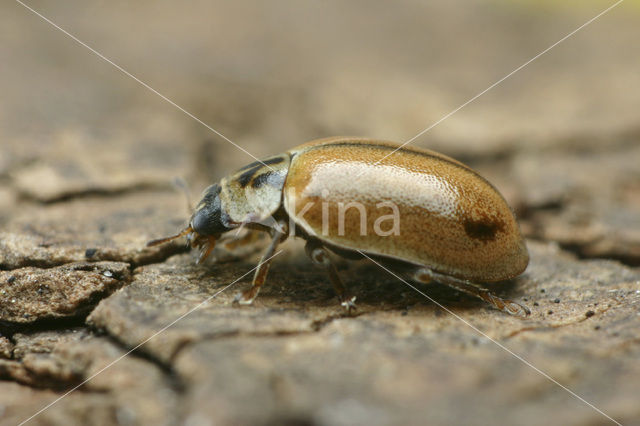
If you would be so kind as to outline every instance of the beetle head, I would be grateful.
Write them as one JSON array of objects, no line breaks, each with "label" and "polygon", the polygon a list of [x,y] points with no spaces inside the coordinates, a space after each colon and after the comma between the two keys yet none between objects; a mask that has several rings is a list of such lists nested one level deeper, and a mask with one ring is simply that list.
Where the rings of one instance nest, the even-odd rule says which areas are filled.
[{"label": "beetle head", "polygon": [[234,228],[235,227],[229,225],[228,217],[222,208],[220,197],[221,188],[219,184],[213,184],[204,191],[202,200],[198,204],[190,220],[190,227],[196,233],[202,236],[206,236],[219,235]]},{"label": "beetle head", "polygon": [[201,251],[198,263],[202,262],[210,253],[215,246],[216,241],[222,233],[227,232],[235,227],[229,225],[226,214],[222,208],[219,194],[222,188],[217,184],[213,184],[206,189],[202,198],[191,217],[188,226],[180,232],[175,235],[150,241],[146,246],[153,246],[168,242],[186,235],[188,243],[193,247],[198,247]]}]

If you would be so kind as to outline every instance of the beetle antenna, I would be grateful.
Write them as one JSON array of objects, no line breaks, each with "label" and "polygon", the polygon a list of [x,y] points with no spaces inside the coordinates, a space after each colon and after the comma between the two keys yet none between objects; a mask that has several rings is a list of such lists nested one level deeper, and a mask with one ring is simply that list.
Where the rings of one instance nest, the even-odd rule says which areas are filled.
[{"label": "beetle antenna", "polygon": [[194,230],[189,226],[177,234],[167,237],[156,239],[150,241],[145,245],[148,247],[154,246],[168,242],[181,237],[192,232]]},{"label": "beetle antenna", "polygon": [[191,194],[190,190],[185,180],[181,177],[178,176],[173,179],[173,186],[183,192],[187,205],[188,213],[190,214],[194,211]]}]

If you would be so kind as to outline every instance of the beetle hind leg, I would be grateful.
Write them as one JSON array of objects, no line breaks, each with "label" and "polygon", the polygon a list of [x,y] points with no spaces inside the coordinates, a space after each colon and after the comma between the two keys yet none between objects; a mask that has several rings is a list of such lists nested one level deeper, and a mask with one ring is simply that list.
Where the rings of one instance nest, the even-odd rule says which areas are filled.
[{"label": "beetle hind leg", "polygon": [[355,302],[356,297],[351,294],[342,281],[339,276],[335,266],[332,261],[326,249],[316,240],[308,240],[305,246],[305,251],[314,264],[320,265],[326,269],[329,275],[330,280],[339,299],[342,306],[346,309],[348,313],[352,313],[356,308]]},{"label": "beetle hind leg", "polygon": [[475,284],[468,281],[459,279],[445,275],[437,273],[427,268],[419,268],[414,274],[414,279],[422,283],[428,283],[432,281],[436,281],[446,285],[454,289],[476,297],[486,302],[495,308],[499,310],[515,316],[525,317],[530,314],[530,310],[525,306],[510,300],[501,298],[487,290]]}]

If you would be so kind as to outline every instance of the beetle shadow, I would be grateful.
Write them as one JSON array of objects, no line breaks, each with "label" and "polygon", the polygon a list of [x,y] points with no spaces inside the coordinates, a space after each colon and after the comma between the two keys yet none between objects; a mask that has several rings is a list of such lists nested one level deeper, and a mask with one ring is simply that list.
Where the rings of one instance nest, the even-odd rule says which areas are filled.
[{"label": "beetle shadow", "polygon": [[[403,280],[397,278],[384,269],[366,260],[360,261],[337,259],[336,264],[339,274],[345,285],[356,298],[356,312],[366,312],[384,310],[396,310],[403,313],[410,309],[431,307],[441,309],[438,304],[446,309],[457,310],[476,310],[484,308],[495,310],[483,301],[437,282],[426,284],[410,280],[405,265],[400,264],[384,265]],[[268,280],[257,299],[269,304],[284,305],[297,309],[323,308],[332,307],[342,310],[326,271],[314,265],[303,255],[293,255],[272,264]],[[518,279],[491,283],[485,287],[500,297],[510,299],[517,297]],[[410,284],[413,288],[406,284],[402,280]]]}]

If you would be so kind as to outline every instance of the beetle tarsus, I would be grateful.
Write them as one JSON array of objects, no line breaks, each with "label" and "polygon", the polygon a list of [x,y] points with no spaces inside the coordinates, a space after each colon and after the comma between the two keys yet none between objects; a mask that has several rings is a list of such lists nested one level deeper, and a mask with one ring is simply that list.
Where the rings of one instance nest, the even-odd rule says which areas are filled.
[{"label": "beetle tarsus", "polygon": [[259,291],[259,287],[255,290],[253,286],[247,290],[242,292],[238,292],[234,297],[233,304],[248,305],[252,304]]},{"label": "beetle tarsus", "polygon": [[305,246],[305,250],[312,262],[323,267],[327,270],[331,282],[342,306],[346,309],[349,314],[353,313],[356,309],[355,301],[356,297],[352,295],[341,280],[333,263],[327,251],[317,239],[309,239]]},{"label": "beetle tarsus", "polygon": [[476,285],[470,282],[434,272],[426,268],[421,268],[413,275],[416,280],[423,283],[427,283],[435,280],[452,288],[465,293],[476,297],[486,302],[495,308],[501,311],[515,316],[524,317],[528,316],[531,312],[527,307],[516,302],[507,299],[503,299],[487,290]]},{"label": "beetle tarsus", "polygon": [[355,302],[356,298],[355,296],[352,296],[345,299],[341,299],[341,304],[345,309],[348,315],[350,315],[354,314],[357,309]]}]

